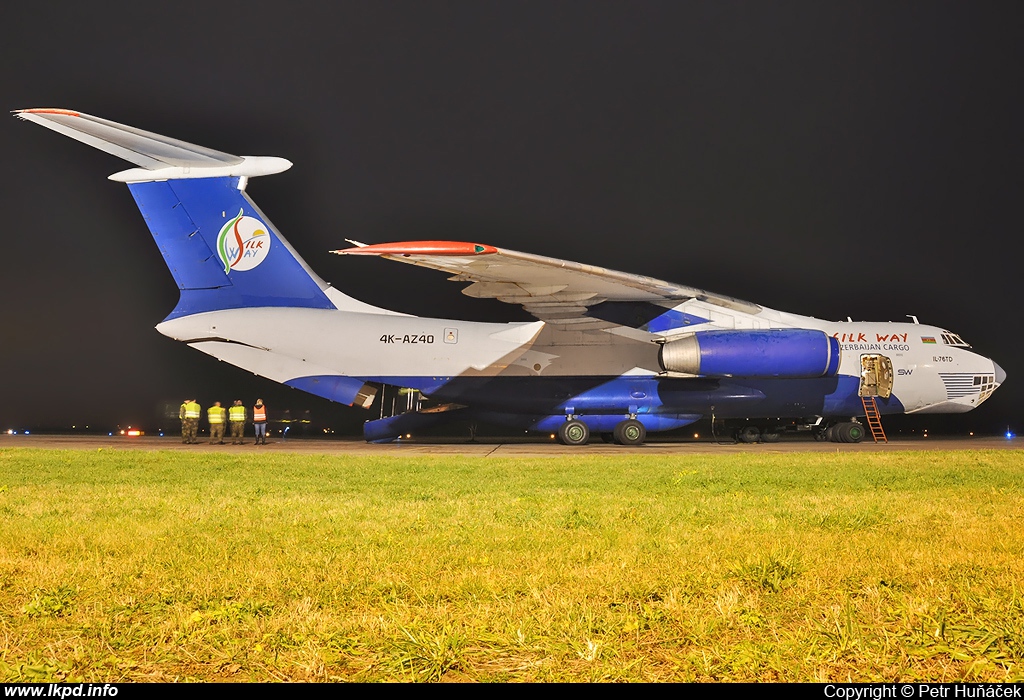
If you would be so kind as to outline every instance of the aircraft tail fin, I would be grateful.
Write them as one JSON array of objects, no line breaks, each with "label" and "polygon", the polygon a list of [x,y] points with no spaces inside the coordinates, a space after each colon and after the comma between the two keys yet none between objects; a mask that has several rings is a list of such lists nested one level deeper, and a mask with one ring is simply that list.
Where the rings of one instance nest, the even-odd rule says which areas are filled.
[{"label": "aircraft tail fin", "polygon": [[245,193],[248,177],[278,173],[292,166],[285,158],[233,155],[66,109],[28,109],[14,114],[140,166],[113,174],[110,179],[127,184],[181,292],[180,302],[168,318],[228,308],[269,307],[338,308],[334,302],[347,298],[332,289],[328,297],[329,285],[314,273]]}]

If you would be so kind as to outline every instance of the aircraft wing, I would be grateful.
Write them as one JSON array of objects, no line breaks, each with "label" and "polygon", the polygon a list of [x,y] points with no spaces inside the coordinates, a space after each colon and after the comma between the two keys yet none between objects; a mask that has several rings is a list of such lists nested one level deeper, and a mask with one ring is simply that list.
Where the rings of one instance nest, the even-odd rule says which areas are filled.
[{"label": "aircraft wing", "polygon": [[330,251],[342,255],[371,255],[439,270],[454,275],[448,280],[470,283],[462,292],[470,297],[493,298],[508,303],[521,305],[528,313],[545,322],[577,328],[598,328],[620,325],[591,315],[590,308],[606,302],[628,302],[652,304],[667,309],[693,298],[715,305],[747,313],[757,313],[762,308],[755,304],[652,278],[579,263],[475,243],[444,241],[419,241],[368,245],[349,240],[355,247]]}]

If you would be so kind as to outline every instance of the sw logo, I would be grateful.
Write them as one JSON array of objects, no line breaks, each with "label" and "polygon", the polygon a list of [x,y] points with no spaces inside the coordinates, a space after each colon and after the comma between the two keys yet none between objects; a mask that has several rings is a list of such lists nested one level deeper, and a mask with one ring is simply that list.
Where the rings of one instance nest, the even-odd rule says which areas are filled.
[{"label": "sw logo", "polygon": [[217,244],[218,255],[224,264],[225,275],[232,271],[246,271],[255,268],[265,260],[270,250],[271,238],[268,234],[266,225],[258,219],[246,216],[241,209],[237,216],[225,224],[218,235]]}]

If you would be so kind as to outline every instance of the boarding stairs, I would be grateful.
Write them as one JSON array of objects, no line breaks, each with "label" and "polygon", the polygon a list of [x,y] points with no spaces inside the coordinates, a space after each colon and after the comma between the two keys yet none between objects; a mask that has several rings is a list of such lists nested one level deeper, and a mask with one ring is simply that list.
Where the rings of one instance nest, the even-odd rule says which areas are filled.
[{"label": "boarding stairs", "polygon": [[881,423],[880,416],[874,396],[862,396],[862,403],[864,408],[866,421],[870,429],[875,444],[881,441],[887,443],[888,441]]}]

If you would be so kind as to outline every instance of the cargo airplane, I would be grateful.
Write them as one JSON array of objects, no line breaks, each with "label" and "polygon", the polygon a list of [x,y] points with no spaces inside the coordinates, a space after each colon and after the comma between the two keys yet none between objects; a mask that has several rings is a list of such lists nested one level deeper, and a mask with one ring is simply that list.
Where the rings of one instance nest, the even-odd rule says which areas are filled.
[{"label": "cargo airplane", "polygon": [[1003,382],[1006,374],[995,362],[976,353],[954,332],[918,323],[831,322],[766,308],[761,305],[662,280],[473,242],[425,241],[367,244],[353,241],[339,255],[374,256],[442,271],[468,295],[521,305],[535,322],[489,323],[418,317],[372,306],[335,289],[312,270],[246,194],[248,178],[286,171],[292,163],[277,157],[235,156],[66,109],[27,109],[14,114],[135,164],[109,177],[128,186],[180,291],[179,303],[156,330],[203,352],[272,380],[344,404],[369,408],[388,387],[419,393],[408,412],[365,421],[364,436],[369,441],[388,441],[422,427],[460,418],[555,434],[564,444],[583,445],[594,435],[623,444],[641,444],[648,433],[677,429],[705,417],[728,424],[743,441],[776,440],[782,425],[810,427],[819,439],[857,443],[868,433],[860,419],[869,413],[964,413],[983,403]]}]

